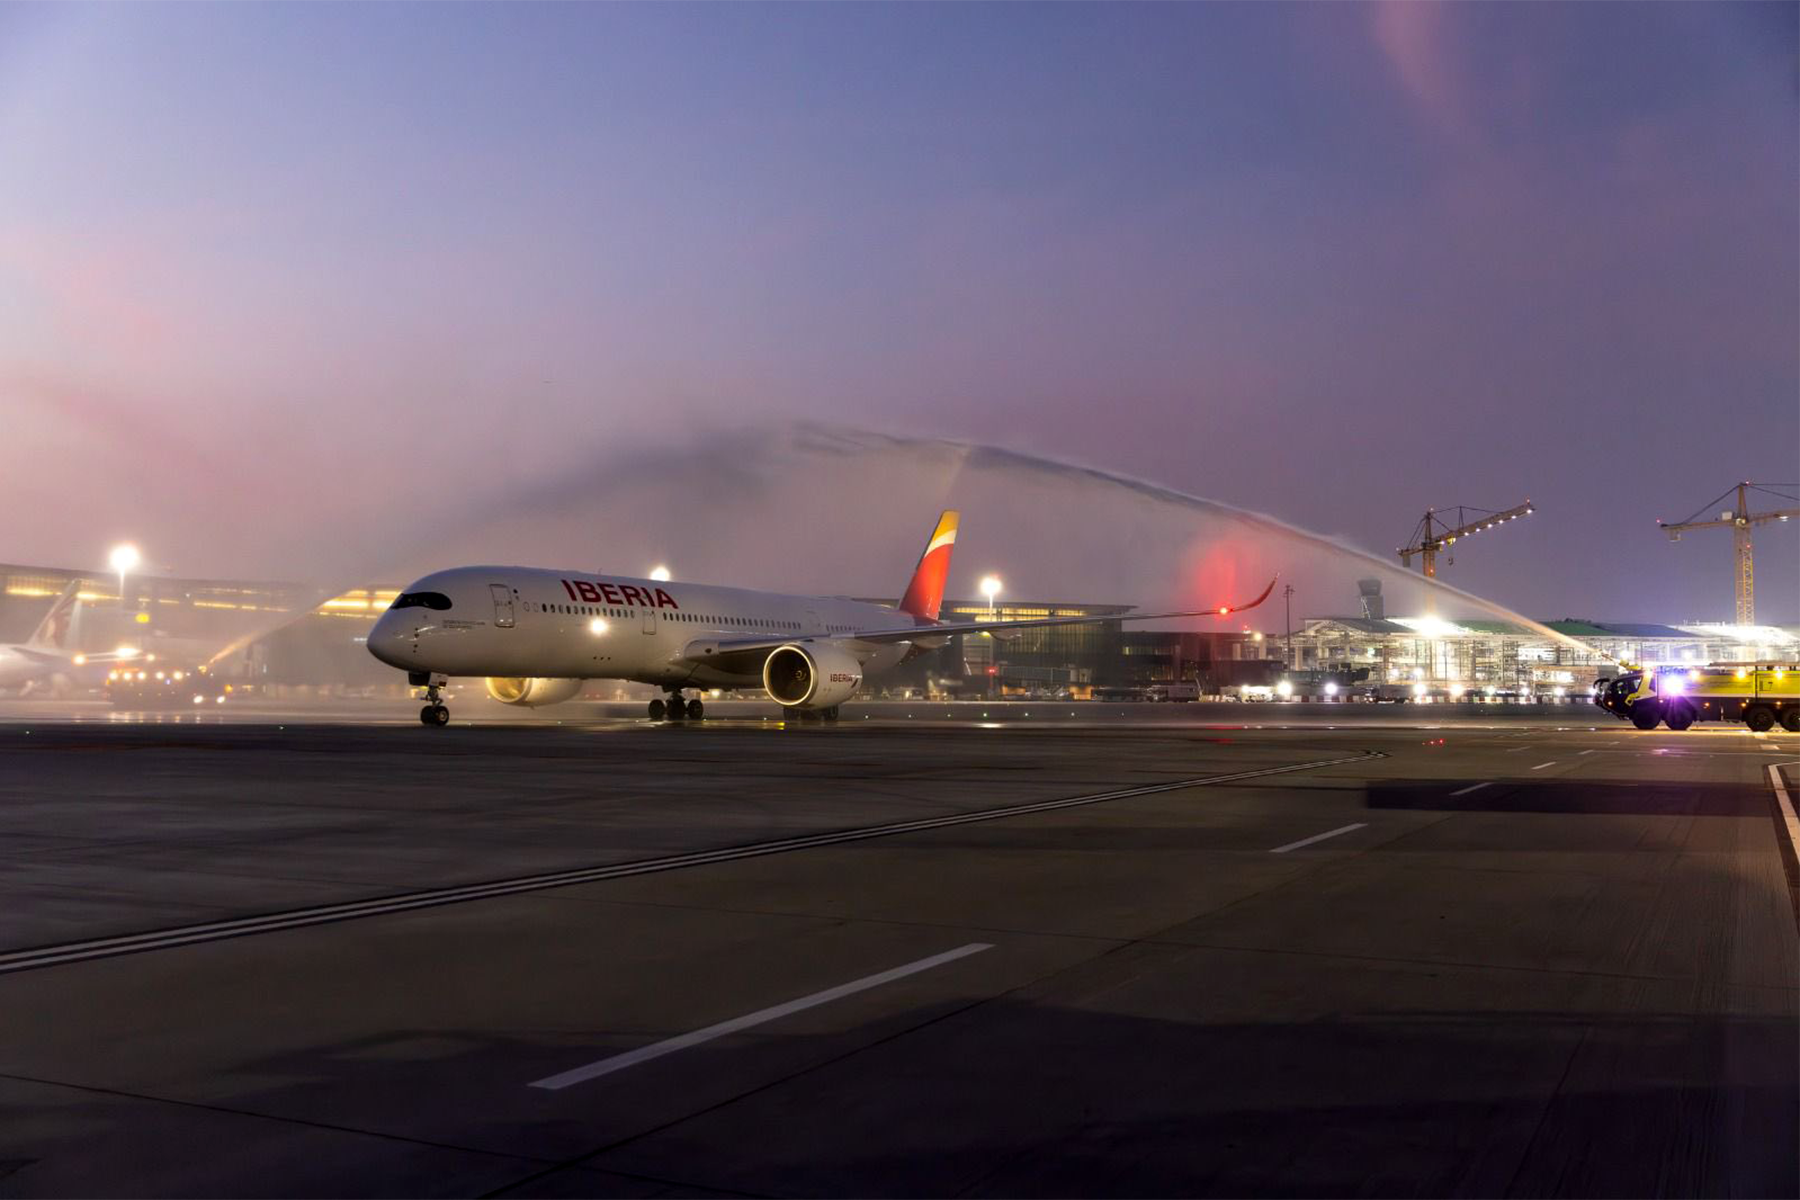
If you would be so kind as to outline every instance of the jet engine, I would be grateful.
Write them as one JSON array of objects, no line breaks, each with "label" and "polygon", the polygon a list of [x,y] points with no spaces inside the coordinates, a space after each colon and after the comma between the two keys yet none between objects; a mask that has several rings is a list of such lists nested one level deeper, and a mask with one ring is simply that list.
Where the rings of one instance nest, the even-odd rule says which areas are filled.
[{"label": "jet engine", "polygon": [[829,709],[849,699],[859,687],[863,676],[862,666],[852,655],[835,646],[789,644],[777,648],[768,655],[763,668],[763,682],[769,697],[786,707],[808,709]]},{"label": "jet engine", "polygon": [[508,705],[535,707],[559,703],[572,699],[579,693],[584,683],[583,679],[488,677],[485,681],[487,693],[495,700]]}]

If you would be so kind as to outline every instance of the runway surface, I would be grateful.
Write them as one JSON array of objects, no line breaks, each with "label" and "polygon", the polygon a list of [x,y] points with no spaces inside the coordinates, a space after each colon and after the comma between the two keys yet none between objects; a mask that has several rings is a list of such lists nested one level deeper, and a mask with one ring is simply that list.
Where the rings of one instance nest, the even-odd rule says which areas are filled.
[{"label": "runway surface", "polygon": [[0,721],[0,1195],[1335,1194],[1794,1194],[1800,1190],[1800,973],[1791,858],[1800,738],[1723,728],[1644,734],[1593,715],[1379,714],[1378,719],[1082,721],[883,719],[804,727],[746,718],[680,728],[611,717],[428,728],[267,710],[143,724],[73,707],[11,705]]}]

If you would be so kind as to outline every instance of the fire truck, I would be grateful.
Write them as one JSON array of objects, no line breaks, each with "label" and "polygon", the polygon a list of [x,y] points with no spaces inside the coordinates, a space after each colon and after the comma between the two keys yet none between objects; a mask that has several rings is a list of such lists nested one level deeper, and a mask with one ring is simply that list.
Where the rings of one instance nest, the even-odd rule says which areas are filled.
[{"label": "fire truck", "polygon": [[1800,663],[1725,663],[1700,666],[1663,665],[1633,670],[1596,685],[1595,704],[1644,731],[1664,723],[1671,730],[1685,730],[1697,720],[1741,721],[1754,732],[1766,732],[1779,725],[1787,731],[1800,733]]}]

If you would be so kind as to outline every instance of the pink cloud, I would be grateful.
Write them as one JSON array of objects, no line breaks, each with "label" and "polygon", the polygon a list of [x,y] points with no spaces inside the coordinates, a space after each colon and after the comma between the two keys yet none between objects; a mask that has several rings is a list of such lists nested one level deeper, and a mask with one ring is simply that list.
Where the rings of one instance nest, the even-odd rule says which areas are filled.
[{"label": "pink cloud", "polygon": [[1432,125],[1458,141],[1472,140],[1473,133],[1447,26],[1454,6],[1427,0],[1383,0],[1371,8],[1371,34],[1405,91],[1414,99]]},{"label": "pink cloud", "polygon": [[44,229],[0,229],[0,270],[26,282],[45,304],[56,329],[72,343],[90,350],[102,347],[129,355],[141,355],[161,347],[169,335],[167,312],[146,297],[142,279],[155,256],[146,246],[57,237]]}]

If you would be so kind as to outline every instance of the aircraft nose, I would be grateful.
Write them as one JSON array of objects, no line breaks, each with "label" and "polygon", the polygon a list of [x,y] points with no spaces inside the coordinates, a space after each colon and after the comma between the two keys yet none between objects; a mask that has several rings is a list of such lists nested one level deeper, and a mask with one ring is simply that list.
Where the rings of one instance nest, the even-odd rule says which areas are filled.
[{"label": "aircraft nose", "polygon": [[410,665],[410,652],[416,631],[413,622],[406,617],[390,610],[379,617],[368,635],[367,646],[370,653],[379,660],[391,666],[406,667]]}]

